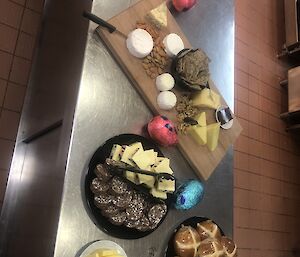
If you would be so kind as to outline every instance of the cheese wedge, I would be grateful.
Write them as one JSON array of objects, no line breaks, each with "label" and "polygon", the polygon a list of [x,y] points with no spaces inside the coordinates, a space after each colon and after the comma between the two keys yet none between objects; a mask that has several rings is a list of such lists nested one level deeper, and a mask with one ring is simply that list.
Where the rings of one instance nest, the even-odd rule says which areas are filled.
[{"label": "cheese wedge", "polygon": [[154,164],[156,160],[157,154],[152,148],[151,150],[141,151],[136,152],[132,157],[132,161],[141,169],[150,169],[150,166]]},{"label": "cheese wedge", "polygon": [[202,127],[207,125],[206,118],[206,113],[204,112],[202,112],[197,115],[196,116],[194,119],[197,121],[199,126],[203,126]]},{"label": "cheese wedge", "polygon": [[207,147],[208,147],[210,151],[214,151],[216,148],[218,144],[219,135],[220,129],[220,123],[214,123],[207,126]]},{"label": "cheese wedge", "polygon": [[162,191],[157,190],[156,188],[153,188],[150,190],[150,194],[155,197],[158,198],[163,199],[167,199],[167,193]]},{"label": "cheese wedge", "polygon": [[123,154],[121,158],[121,161],[130,165],[134,165],[133,161],[132,160],[133,155],[139,152],[143,152],[143,147],[141,143],[139,142],[137,142],[131,145],[127,146],[126,146]]},{"label": "cheese wedge", "polygon": [[194,106],[208,108],[215,109],[219,108],[221,104],[220,99],[221,101],[220,95],[219,95],[211,89],[206,88],[195,94],[192,99],[192,103]]},{"label": "cheese wedge", "polygon": [[119,144],[114,144],[111,151],[109,158],[113,160],[118,161],[121,159],[121,154],[123,149],[122,146],[118,145]]},{"label": "cheese wedge", "polygon": [[163,178],[159,180],[157,184],[157,190],[171,193],[175,191],[175,180],[167,179],[163,179]]},{"label": "cheese wedge", "polygon": [[154,25],[159,29],[166,27],[167,27],[167,7],[165,2],[164,2],[156,8],[151,10],[146,16],[147,19]]},{"label": "cheese wedge", "polygon": [[161,160],[153,166],[153,170],[158,173],[166,173],[173,174],[173,172],[169,165],[170,165],[170,160],[167,158],[158,157],[163,159],[159,159]]},{"label": "cheese wedge", "polygon": [[207,142],[207,127],[205,126],[203,127],[199,125],[194,125],[196,126],[191,126],[188,130],[188,134],[200,145],[205,145]]}]

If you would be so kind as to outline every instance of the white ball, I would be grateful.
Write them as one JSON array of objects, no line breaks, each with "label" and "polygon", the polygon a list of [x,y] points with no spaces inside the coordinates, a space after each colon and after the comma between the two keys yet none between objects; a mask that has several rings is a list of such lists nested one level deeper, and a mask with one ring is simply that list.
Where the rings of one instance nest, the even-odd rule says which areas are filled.
[{"label": "white ball", "polygon": [[143,58],[147,56],[152,50],[154,45],[153,40],[151,36],[146,30],[142,29],[135,29],[129,33],[127,38],[126,41],[126,45],[130,53],[134,56],[138,58]]},{"label": "white ball", "polygon": [[170,90],[174,87],[175,83],[175,81],[172,75],[168,73],[164,73],[156,77],[156,86],[159,91],[166,91]]},{"label": "white ball", "polygon": [[173,57],[177,55],[180,51],[184,49],[184,44],[182,40],[177,34],[173,33],[170,33],[172,34],[168,34],[163,40],[163,42],[165,49],[165,50],[168,56]]},{"label": "white ball", "polygon": [[157,97],[157,103],[160,109],[165,110],[169,110],[173,108],[176,105],[177,99],[176,95],[173,92],[169,91],[162,91],[164,92],[160,92]]}]

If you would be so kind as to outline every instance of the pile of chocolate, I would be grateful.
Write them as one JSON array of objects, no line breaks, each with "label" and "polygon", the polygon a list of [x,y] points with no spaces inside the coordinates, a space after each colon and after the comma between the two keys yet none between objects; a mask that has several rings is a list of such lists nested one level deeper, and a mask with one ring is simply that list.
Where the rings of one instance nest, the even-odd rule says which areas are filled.
[{"label": "pile of chocolate", "polygon": [[156,228],[167,212],[167,207],[164,203],[156,202],[154,200],[132,188],[124,179],[110,173],[103,164],[97,164],[95,171],[96,177],[92,181],[90,188],[94,195],[94,203],[96,207],[100,209],[103,216],[107,217],[110,222],[115,225],[123,225],[129,228],[133,228],[139,231],[148,231]]}]

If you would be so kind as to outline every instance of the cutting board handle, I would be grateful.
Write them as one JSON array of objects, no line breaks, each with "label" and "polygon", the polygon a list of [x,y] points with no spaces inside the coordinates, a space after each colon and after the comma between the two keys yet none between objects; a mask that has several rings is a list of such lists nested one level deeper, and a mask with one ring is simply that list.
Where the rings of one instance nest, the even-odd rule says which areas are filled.
[{"label": "cutting board handle", "polygon": [[114,33],[112,32],[116,31],[116,27],[115,27],[109,23],[95,15],[91,13],[84,11],[83,13],[83,17],[87,18],[88,19],[105,28],[107,28],[110,33]]}]

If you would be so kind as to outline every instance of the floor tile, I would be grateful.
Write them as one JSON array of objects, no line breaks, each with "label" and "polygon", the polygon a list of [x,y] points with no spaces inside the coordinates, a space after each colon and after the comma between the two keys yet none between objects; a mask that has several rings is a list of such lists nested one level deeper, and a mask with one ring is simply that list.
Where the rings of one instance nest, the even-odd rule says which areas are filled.
[{"label": "floor tile", "polygon": [[26,6],[27,7],[37,12],[41,13],[43,9],[44,4],[44,0],[28,0]]},{"label": "floor tile", "polygon": [[8,79],[11,66],[13,58],[13,56],[11,54],[4,52],[0,50],[0,78],[4,79]]},{"label": "floor tile", "polygon": [[0,3],[0,22],[6,24],[15,28],[19,28],[20,27],[23,11],[23,7],[18,4],[15,3],[8,0],[1,0]]},{"label": "floor tile", "polygon": [[2,107],[4,102],[4,99],[6,91],[7,85],[7,81],[5,80],[0,79],[0,107]]},{"label": "floor tile", "polygon": [[6,52],[13,53],[15,49],[16,43],[17,42],[18,30],[8,26],[0,23],[0,50],[2,50]]},{"label": "floor tile", "polygon": [[29,77],[31,65],[31,61],[25,59],[20,57],[16,57],[16,55],[13,60],[12,68],[9,80],[18,84],[25,85],[27,84]]},{"label": "floor tile", "polygon": [[33,57],[34,48],[35,44],[35,37],[27,34],[23,32],[21,32],[19,36],[19,37],[16,49],[15,55],[31,60]]},{"label": "floor tile", "polygon": [[0,168],[8,170],[10,166],[11,159],[13,154],[14,144],[14,142],[9,140],[1,139],[0,137]]},{"label": "floor tile", "polygon": [[18,85],[12,83],[8,83],[8,85],[4,103],[4,108],[15,111],[20,112],[21,112],[25,95],[26,91],[26,87]]},{"label": "floor tile", "polygon": [[15,112],[6,110],[2,110],[0,120],[0,138],[2,138],[15,141],[17,133],[19,124],[20,114]]},{"label": "floor tile", "polygon": [[41,15],[31,10],[26,8],[24,12],[23,20],[22,21],[21,30],[32,35],[36,35],[38,32],[38,28],[39,30]]}]

